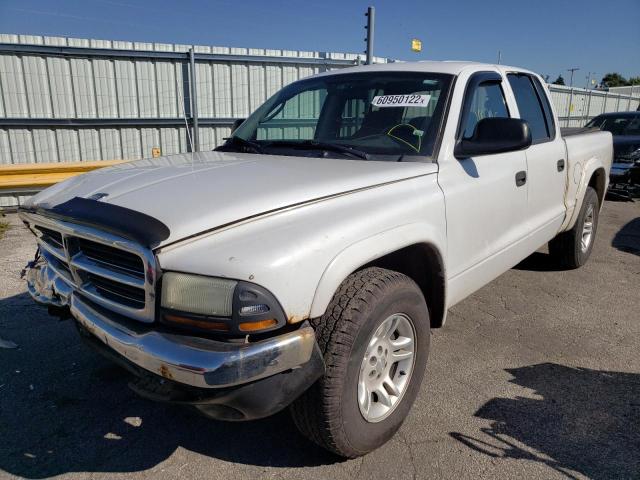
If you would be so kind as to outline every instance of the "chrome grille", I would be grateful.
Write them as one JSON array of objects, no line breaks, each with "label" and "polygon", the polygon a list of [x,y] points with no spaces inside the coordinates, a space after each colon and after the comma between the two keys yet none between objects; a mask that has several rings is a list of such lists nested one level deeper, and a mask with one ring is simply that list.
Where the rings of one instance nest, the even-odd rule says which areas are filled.
[{"label": "chrome grille", "polygon": [[41,239],[53,247],[58,249],[63,250],[63,241],[61,233],[41,226],[34,227],[42,234]]},{"label": "chrome grille", "polygon": [[90,286],[94,288],[96,293],[113,301],[127,305],[133,308],[140,309],[144,308],[145,302],[145,293],[143,289],[132,287],[88,272],[81,275],[87,282]]},{"label": "chrome grille", "polygon": [[95,228],[69,223],[30,213],[21,214],[36,235],[42,255],[51,267],[55,271],[77,292],[94,302],[117,313],[145,322],[152,322],[154,318],[156,265],[153,253],[149,250],[132,241]]},{"label": "chrome grille", "polygon": [[90,260],[106,268],[115,270],[144,279],[144,265],[141,257],[133,253],[88,240],[79,238],[76,243],[79,251]]}]

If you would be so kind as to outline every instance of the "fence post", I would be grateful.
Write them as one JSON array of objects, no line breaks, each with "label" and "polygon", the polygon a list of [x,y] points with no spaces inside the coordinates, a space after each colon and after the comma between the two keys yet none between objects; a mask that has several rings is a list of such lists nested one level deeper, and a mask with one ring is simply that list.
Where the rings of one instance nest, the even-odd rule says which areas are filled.
[{"label": "fence post", "polygon": [[564,126],[568,127],[570,126],[571,108],[573,97],[573,86],[570,90],[569,103],[568,101],[567,116],[566,125]]},{"label": "fence post", "polygon": [[605,94],[603,105],[602,112],[600,113],[605,113],[606,109],[606,106],[608,98],[608,91],[606,91]]},{"label": "fence post", "polygon": [[584,123],[589,120],[590,116],[590,109],[592,93],[594,91],[590,90],[589,89],[589,94],[587,104],[586,115],[584,115],[583,122]]},{"label": "fence post", "polygon": [[620,99],[620,95],[618,94],[617,96],[616,107],[615,111],[617,112],[619,111]]},{"label": "fence post", "polygon": [[200,151],[199,140],[198,112],[197,103],[197,86],[196,77],[195,58],[194,49],[192,46],[189,50],[190,70],[190,86],[191,108],[192,131],[192,135],[194,147],[194,151]]}]

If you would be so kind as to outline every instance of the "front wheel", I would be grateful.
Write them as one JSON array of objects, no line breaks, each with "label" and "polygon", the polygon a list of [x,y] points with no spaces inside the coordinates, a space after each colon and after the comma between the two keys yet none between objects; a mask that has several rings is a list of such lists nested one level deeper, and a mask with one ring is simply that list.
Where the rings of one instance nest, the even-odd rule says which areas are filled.
[{"label": "front wheel", "polygon": [[302,433],[317,444],[344,457],[354,457],[366,454],[388,441],[400,427],[408,413],[419,391],[428,357],[430,336],[429,316],[424,297],[415,282],[403,274],[379,268],[368,268],[351,275],[343,282],[323,317],[314,321],[318,343],[323,353],[326,366],[326,374],[292,405],[291,411],[295,424]]},{"label": "front wheel", "polygon": [[556,263],[565,268],[572,269],[580,267],[586,263],[592,251],[597,229],[599,210],[599,199],[595,190],[591,187],[587,187],[578,217],[574,226],[571,230],[561,233],[549,242],[549,253],[555,259]]}]

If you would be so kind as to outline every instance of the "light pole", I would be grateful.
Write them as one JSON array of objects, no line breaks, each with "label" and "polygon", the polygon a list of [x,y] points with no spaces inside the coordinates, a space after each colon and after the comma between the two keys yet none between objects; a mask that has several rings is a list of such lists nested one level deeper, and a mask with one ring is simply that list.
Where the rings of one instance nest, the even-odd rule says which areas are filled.
[{"label": "light pole", "polygon": [[371,65],[373,62],[374,34],[375,20],[375,9],[373,6],[369,6],[366,14],[367,18],[367,24],[365,27],[367,35],[365,40],[366,42],[366,64]]},{"label": "light pole", "polygon": [[572,87],[573,85],[573,80],[574,72],[580,70],[580,68],[579,67],[576,67],[567,69],[571,74],[570,77],[570,85],[568,86]]}]

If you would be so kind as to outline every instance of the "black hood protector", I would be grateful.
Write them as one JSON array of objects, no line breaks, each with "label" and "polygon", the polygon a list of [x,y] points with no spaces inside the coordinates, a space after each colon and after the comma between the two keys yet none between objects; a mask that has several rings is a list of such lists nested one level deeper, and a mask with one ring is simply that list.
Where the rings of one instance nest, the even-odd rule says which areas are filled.
[{"label": "black hood protector", "polygon": [[166,225],[157,219],[143,213],[120,206],[86,198],[75,197],[70,200],[52,207],[41,205],[37,205],[30,207],[21,207],[20,210],[36,213],[45,216],[97,228],[134,241],[148,248],[153,248],[169,237],[170,231]]}]

